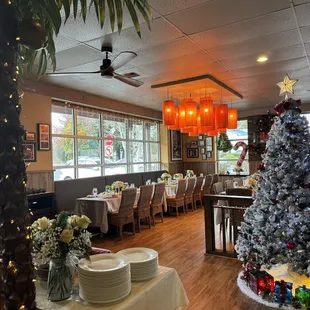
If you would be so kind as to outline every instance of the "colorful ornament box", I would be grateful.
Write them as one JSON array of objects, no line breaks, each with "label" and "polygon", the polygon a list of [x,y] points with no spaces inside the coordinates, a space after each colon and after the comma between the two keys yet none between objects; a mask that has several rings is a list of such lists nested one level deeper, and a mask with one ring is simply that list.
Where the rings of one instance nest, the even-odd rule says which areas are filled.
[{"label": "colorful ornament box", "polygon": [[306,288],[305,284],[304,286],[301,286],[295,289],[295,298],[299,301],[302,306],[306,307],[310,307],[310,289]]},{"label": "colorful ornament box", "polygon": [[248,281],[248,285],[252,291],[256,294],[258,294],[266,290],[267,288],[271,292],[275,291],[274,290],[274,278],[269,274],[265,271],[257,270],[252,270],[249,274]]},{"label": "colorful ornament box", "polygon": [[289,282],[286,282],[283,280],[279,281],[276,281],[275,284],[274,289],[274,293],[275,301],[280,304],[292,304],[293,295],[292,297],[292,295],[293,283]]}]

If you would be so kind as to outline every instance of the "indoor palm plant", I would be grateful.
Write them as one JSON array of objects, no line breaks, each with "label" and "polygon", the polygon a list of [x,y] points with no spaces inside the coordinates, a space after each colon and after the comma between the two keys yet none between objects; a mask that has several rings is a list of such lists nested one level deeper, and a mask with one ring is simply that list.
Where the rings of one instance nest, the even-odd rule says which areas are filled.
[{"label": "indoor palm plant", "polygon": [[0,139],[0,201],[1,223],[0,235],[1,241],[1,251],[0,276],[2,280],[0,287],[0,308],[12,310],[23,309],[36,309],[35,296],[35,289],[33,280],[34,272],[31,255],[30,216],[26,200],[26,188],[27,178],[23,156],[22,139],[24,132],[20,122],[21,107],[19,103],[20,96],[18,88],[20,73],[25,69],[31,70],[35,60],[38,56],[38,73],[42,74],[46,71],[48,58],[56,69],[54,38],[58,33],[63,21],[60,9],[65,12],[65,22],[71,13],[76,17],[79,9],[84,20],[87,20],[88,10],[95,10],[99,22],[102,28],[107,9],[112,31],[116,23],[119,31],[122,29],[123,9],[128,9],[138,34],[141,37],[137,12],[138,10],[150,26],[151,15],[147,0],[93,0],[89,1],[83,0],[0,0]]}]

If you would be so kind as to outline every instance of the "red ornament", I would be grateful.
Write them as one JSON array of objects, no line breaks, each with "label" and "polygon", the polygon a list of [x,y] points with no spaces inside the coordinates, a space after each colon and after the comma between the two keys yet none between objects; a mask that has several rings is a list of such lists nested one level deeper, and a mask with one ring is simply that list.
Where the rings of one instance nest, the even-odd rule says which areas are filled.
[{"label": "red ornament", "polygon": [[292,240],[289,240],[287,243],[287,248],[291,250],[295,249],[296,245],[295,244]]}]

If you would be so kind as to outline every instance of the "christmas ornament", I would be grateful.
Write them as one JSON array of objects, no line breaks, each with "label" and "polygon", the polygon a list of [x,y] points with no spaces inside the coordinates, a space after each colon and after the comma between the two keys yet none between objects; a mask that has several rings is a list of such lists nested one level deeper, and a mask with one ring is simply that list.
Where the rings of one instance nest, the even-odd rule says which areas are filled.
[{"label": "christmas ornament", "polygon": [[221,133],[219,136],[217,143],[217,150],[220,151],[227,152],[231,150],[232,149],[232,145],[229,139],[227,134],[225,133]]},{"label": "christmas ornament", "polygon": [[293,88],[295,84],[296,84],[298,80],[291,80],[288,75],[289,74],[286,74],[283,81],[276,84],[280,87],[280,92],[279,96],[281,96],[285,94],[287,95],[290,94],[294,94],[294,88]]},{"label": "christmas ornament", "polygon": [[246,143],[241,141],[235,144],[233,148],[234,150],[238,150],[239,147],[242,147],[243,148],[238,161],[237,162],[236,166],[239,168],[241,168],[242,165],[248,151],[248,147]]}]

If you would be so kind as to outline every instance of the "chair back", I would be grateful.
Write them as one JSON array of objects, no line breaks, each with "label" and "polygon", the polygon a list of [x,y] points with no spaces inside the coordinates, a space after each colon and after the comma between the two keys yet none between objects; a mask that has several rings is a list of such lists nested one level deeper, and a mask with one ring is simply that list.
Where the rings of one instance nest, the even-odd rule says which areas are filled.
[{"label": "chair back", "polygon": [[194,194],[200,194],[201,192],[202,185],[204,180],[204,179],[203,175],[202,177],[197,177],[196,182],[194,189]]},{"label": "chair back", "polygon": [[211,186],[213,178],[213,175],[211,174],[209,174],[205,176],[205,181],[203,189],[204,193],[205,194],[209,194],[211,191]]},{"label": "chair back", "polygon": [[196,181],[196,178],[188,178],[187,181],[188,181],[187,183],[187,187],[185,192],[185,196],[191,196],[193,193]]},{"label": "chair back", "polygon": [[235,178],[234,177],[233,182],[238,182],[238,186],[243,186],[243,180],[240,178]]},{"label": "chair back", "polygon": [[214,174],[212,179],[211,188],[211,192],[213,190],[214,192],[214,184],[218,182],[219,178],[218,174]]},{"label": "chair back", "polygon": [[218,195],[222,192],[224,191],[223,183],[222,182],[218,182],[214,184],[213,185],[213,189],[215,194]]},{"label": "chair back", "polygon": [[122,191],[121,203],[120,205],[119,212],[119,216],[121,217],[125,217],[129,215],[133,214],[133,207],[136,199],[137,189],[135,188],[130,188]]},{"label": "chair back", "polygon": [[185,192],[186,188],[187,180],[185,179],[178,181],[178,185],[176,194],[175,198],[178,199],[183,199],[184,197]]},{"label": "chair back", "polygon": [[231,179],[227,180],[225,182],[225,189],[229,189],[235,187],[233,185],[234,181]]},{"label": "chair back", "polygon": [[165,183],[158,183],[155,185],[155,189],[152,201],[152,204],[153,206],[162,204],[165,188]]},{"label": "chair back", "polygon": [[150,203],[152,198],[153,190],[153,185],[145,185],[140,187],[140,194],[139,199],[137,205],[137,209],[140,210],[147,209],[145,208],[150,207]]}]

